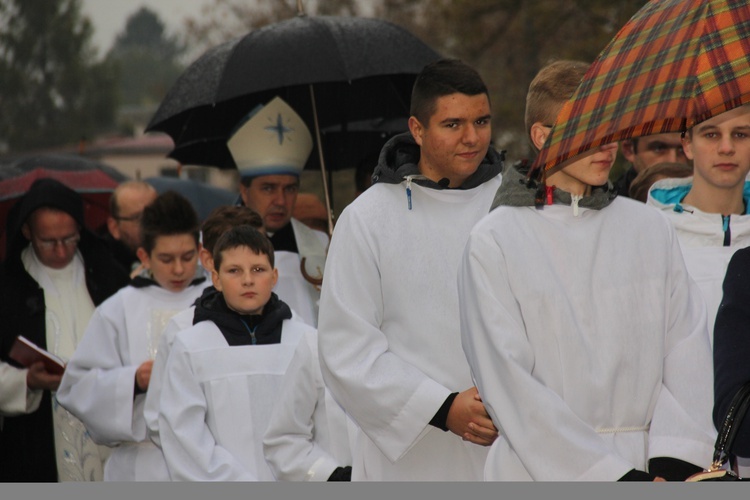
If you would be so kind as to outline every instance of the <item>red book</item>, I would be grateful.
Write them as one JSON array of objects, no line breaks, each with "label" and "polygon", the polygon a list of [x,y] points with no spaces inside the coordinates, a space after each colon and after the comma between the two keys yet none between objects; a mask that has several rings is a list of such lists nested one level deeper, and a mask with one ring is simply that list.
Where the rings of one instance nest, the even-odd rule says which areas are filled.
[{"label": "red book", "polygon": [[24,366],[29,367],[34,363],[39,361],[43,362],[47,371],[53,374],[63,375],[65,367],[65,362],[57,356],[41,348],[20,334],[16,339],[9,353],[9,357]]}]

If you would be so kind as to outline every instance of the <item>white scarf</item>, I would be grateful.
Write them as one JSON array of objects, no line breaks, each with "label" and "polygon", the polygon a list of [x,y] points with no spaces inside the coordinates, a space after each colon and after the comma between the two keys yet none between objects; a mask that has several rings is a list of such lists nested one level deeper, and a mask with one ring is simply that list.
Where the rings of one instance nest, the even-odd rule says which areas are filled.
[{"label": "white scarf", "polygon": [[27,271],[43,290],[46,310],[46,336],[47,350],[67,361],[72,355],[87,326],[95,307],[86,287],[83,261],[79,251],[65,268],[55,269],[48,267],[41,263],[30,245],[22,252],[22,260]]},{"label": "white scarf", "polygon": [[[85,282],[85,270],[81,254],[78,250],[71,262],[63,269],[55,269],[45,266],[38,258],[30,244],[22,253],[21,258],[25,268],[31,277],[37,282],[44,291],[46,344],[49,351],[68,362],[83,335],[95,308]],[[59,481],[101,481],[103,477],[103,463],[109,455],[109,448],[95,444],[82,422],[60,405],[53,392],[52,402],[56,456]]]}]

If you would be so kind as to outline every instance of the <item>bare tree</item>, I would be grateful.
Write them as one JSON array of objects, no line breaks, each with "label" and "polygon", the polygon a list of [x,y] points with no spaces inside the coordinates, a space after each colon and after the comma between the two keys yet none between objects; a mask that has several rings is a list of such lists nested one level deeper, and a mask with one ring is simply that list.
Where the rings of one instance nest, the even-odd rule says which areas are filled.
[{"label": "bare tree", "polygon": [[[376,17],[390,21],[407,29],[444,56],[460,58],[478,69],[487,82],[493,107],[493,122],[496,146],[507,151],[510,160],[531,154],[523,125],[526,91],[532,78],[544,64],[553,59],[576,59],[591,62],[619,29],[646,1],[640,0],[368,0],[366,9],[362,0],[328,0],[308,1],[300,0],[307,15],[362,15],[366,10]],[[261,26],[297,15],[299,5],[297,0],[258,0],[254,3],[238,0],[214,0],[200,20],[191,20],[188,26],[190,40],[204,49]]]}]

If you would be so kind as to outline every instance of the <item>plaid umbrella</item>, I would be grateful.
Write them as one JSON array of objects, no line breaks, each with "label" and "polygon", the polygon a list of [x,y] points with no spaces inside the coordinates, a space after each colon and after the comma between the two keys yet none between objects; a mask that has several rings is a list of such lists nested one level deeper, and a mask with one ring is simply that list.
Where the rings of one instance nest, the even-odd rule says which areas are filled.
[{"label": "plaid umbrella", "polygon": [[622,28],[595,60],[572,97],[562,108],[548,139],[533,165],[534,169],[543,167],[549,175],[568,159],[599,146],[624,139],[666,132],[681,132],[702,121],[750,101],[750,3],[746,0],[652,0],[637,12]]}]

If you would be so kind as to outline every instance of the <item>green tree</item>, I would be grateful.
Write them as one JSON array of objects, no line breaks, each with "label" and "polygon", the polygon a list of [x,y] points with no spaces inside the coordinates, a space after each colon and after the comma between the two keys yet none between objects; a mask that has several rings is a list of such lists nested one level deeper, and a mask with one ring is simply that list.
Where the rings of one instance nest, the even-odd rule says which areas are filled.
[{"label": "green tree", "polygon": [[92,27],[89,21],[81,15],[80,0],[0,0],[0,110],[0,140],[10,152],[64,145],[88,137],[111,126],[114,120],[114,77],[112,69],[108,64],[95,62],[95,52],[91,44]]},{"label": "green tree", "polygon": [[157,106],[184,68],[179,59],[186,49],[176,36],[166,35],[164,24],[155,12],[142,6],[138,11],[128,18],[123,32],[119,34],[105,59],[118,69],[118,88],[120,103],[124,106],[135,106],[152,107]]}]

